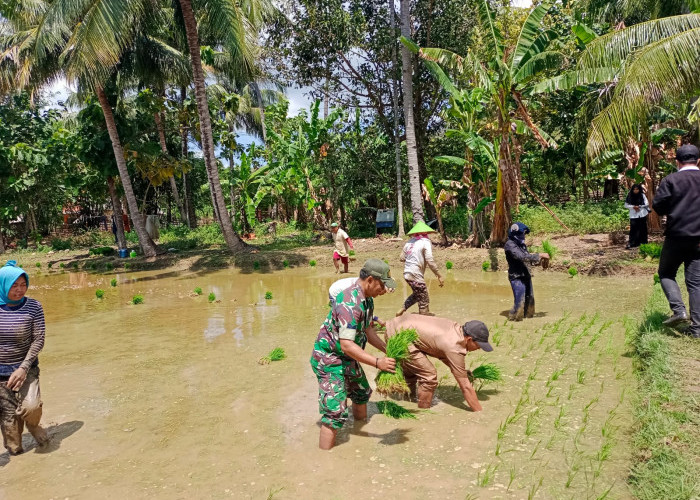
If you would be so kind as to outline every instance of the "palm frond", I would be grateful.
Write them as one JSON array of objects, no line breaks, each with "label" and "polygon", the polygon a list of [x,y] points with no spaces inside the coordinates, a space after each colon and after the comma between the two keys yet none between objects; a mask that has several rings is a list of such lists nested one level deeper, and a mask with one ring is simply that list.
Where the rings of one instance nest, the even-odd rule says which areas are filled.
[{"label": "palm frond", "polygon": [[488,0],[480,0],[478,10],[479,19],[481,26],[490,36],[488,42],[488,50],[495,59],[501,60],[503,56],[503,50],[504,42],[502,34],[496,24],[495,17]]},{"label": "palm frond", "polygon": [[511,64],[511,72],[515,72],[519,70],[522,61],[528,53],[540,34],[541,34],[541,22],[551,7],[552,1],[546,0],[539,5],[531,10],[521,29],[518,41],[516,45]]},{"label": "palm frond", "polygon": [[425,60],[434,62],[456,75],[463,76],[475,76],[478,85],[485,89],[489,89],[492,82],[487,72],[483,67],[478,59],[470,53],[463,57],[449,50],[440,48],[421,48],[419,52],[420,57]]},{"label": "palm frond", "polygon": [[545,51],[553,41],[559,38],[559,34],[554,30],[546,30],[538,35],[538,37],[534,40],[526,54],[522,58],[519,63],[520,66],[528,61],[533,57]]},{"label": "palm frond", "polygon": [[700,14],[690,14],[660,19],[637,24],[623,30],[614,32],[598,37],[589,44],[579,60],[579,69],[618,66],[634,52],[640,48],[680,33],[700,27]]},{"label": "palm frond", "polygon": [[592,122],[587,148],[588,157],[594,158],[607,149],[619,149],[632,137],[636,137],[640,123],[645,123],[652,106],[664,100],[677,100],[700,91],[700,73],[697,69],[700,65],[700,28],[696,28],[651,44],[637,52],[621,78],[612,101]]},{"label": "palm frond", "polygon": [[606,83],[614,81],[618,76],[620,69],[616,67],[600,67],[602,68],[582,69],[574,70],[542,81],[532,86],[530,93],[533,94],[545,93],[563,90],[571,90],[577,87],[599,83]]},{"label": "palm frond", "polygon": [[513,78],[513,84],[524,84],[531,80],[532,78],[545,71],[554,69],[560,67],[564,59],[563,54],[553,51],[546,51],[536,55],[520,66]]}]

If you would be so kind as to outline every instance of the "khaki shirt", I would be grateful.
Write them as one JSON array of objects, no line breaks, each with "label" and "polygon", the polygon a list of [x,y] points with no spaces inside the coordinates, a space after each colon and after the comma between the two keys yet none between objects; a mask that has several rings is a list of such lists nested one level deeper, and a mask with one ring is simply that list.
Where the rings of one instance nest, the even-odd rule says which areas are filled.
[{"label": "khaki shirt", "polygon": [[467,378],[465,359],[467,352],[466,343],[461,324],[445,318],[427,316],[416,314],[406,314],[390,320],[386,322],[387,337],[391,337],[399,330],[403,328],[414,328],[420,337],[413,345],[422,352],[430,356],[437,358],[447,365],[455,378]]},{"label": "khaki shirt", "polygon": [[346,240],[350,237],[348,235],[343,229],[339,229],[333,236],[335,248],[333,249],[337,252],[339,256],[344,257],[348,257],[348,245]]}]

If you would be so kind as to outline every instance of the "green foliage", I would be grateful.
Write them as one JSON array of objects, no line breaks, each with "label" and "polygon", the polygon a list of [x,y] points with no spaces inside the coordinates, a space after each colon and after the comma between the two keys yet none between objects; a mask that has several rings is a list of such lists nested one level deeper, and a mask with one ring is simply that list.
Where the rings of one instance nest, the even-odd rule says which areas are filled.
[{"label": "green foliage", "polygon": [[380,413],[388,417],[396,419],[415,419],[417,418],[414,413],[406,409],[400,405],[392,401],[378,401],[377,406]]},{"label": "green foliage", "polygon": [[656,258],[660,258],[662,249],[662,244],[651,242],[653,243],[641,244],[639,250],[641,256],[644,257]]},{"label": "green foliage", "polygon": [[271,291],[267,291],[265,294],[265,299],[267,300],[271,300],[273,297],[273,295]]},{"label": "green foliage", "polygon": [[174,248],[181,251],[191,250],[199,248],[205,248],[215,246],[225,246],[225,241],[219,225],[213,222],[212,224],[202,225],[194,229],[190,229],[185,226],[174,226],[168,229],[164,229],[160,233],[159,243],[170,248]]},{"label": "green foliage", "polygon": [[109,246],[106,246],[102,247],[93,247],[89,249],[89,254],[92,255],[110,256],[115,254],[116,252],[114,248]]},{"label": "green foliage", "polygon": [[414,342],[418,339],[418,332],[414,329],[409,329],[401,328],[395,335],[388,339],[386,349],[386,356],[395,359],[396,363],[395,373],[381,371],[377,374],[376,381],[377,392],[384,395],[395,393],[409,394],[409,389],[404,378],[400,362],[408,358],[409,353],[408,349],[410,344]]},{"label": "green foliage", "polygon": [[349,256],[356,256],[356,254],[355,250],[351,249],[350,249],[348,253],[349,253]]},{"label": "green foliage", "polygon": [[47,266],[50,270],[53,266],[53,262],[48,262]]},{"label": "green foliage", "polygon": [[259,270],[261,265],[260,266],[260,262],[256,260],[255,262],[254,260],[253,266],[254,270]]},{"label": "green foliage", "polygon": [[488,261],[483,261],[481,267],[483,272],[484,271],[488,271],[490,267],[490,262]]},{"label": "green foliage", "polygon": [[260,364],[269,364],[270,362],[282,360],[286,358],[286,354],[283,348],[277,347],[272,350],[269,354],[261,358],[258,362]]},{"label": "green foliage", "polygon": [[290,265],[289,261],[286,258],[283,262],[283,266],[284,268],[288,268]]},{"label": "green foliage", "polygon": [[573,267],[569,267],[568,272],[569,276],[573,278],[574,277],[578,275],[578,271],[577,268],[572,266]]},{"label": "green foliage", "polygon": [[194,294],[200,296],[198,295],[202,295],[203,292],[201,287],[195,287],[194,290]]},{"label": "green foliage", "polygon": [[[574,232],[578,234],[587,234],[623,230],[629,223],[629,211],[623,208],[623,204],[617,201],[606,202],[570,203],[550,207],[559,218]],[[521,206],[518,220],[527,225],[533,234],[545,234],[564,233],[565,229],[560,226],[544,208],[537,206]]]},{"label": "green foliage", "polygon": [[40,262],[36,262],[35,266],[38,268],[41,268],[41,264]]},{"label": "green foliage", "polygon": [[117,287],[118,283],[117,279],[116,278],[112,278],[110,282],[110,285],[113,287]]},{"label": "green foliage", "polygon": [[61,269],[65,268],[65,263],[61,262],[59,265],[59,266]]},{"label": "green foliage", "polygon": [[658,273],[655,273],[653,277],[654,284],[660,284],[660,278]]},{"label": "green foliage", "polygon": [[315,267],[317,263],[316,260],[311,260],[310,259],[309,264],[311,267]]},{"label": "green foliage", "polygon": [[453,262],[449,261],[446,261],[446,268],[447,270],[451,270],[453,267],[454,266]]},{"label": "green foliage", "polygon": [[130,253],[130,258],[136,258],[138,254],[137,253],[135,250],[132,250]]},{"label": "green foliage", "polygon": [[97,298],[100,299],[101,299],[104,297],[105,291],[101,289],[97,289],[95,293]]},{"label": "green foliage", "polygon": [[71,239],[52,238],[50,243],[53,250],[57,251],[68,250],[72,249],[72,243]]},{"label": "green foliage", "polygon": [[144,298],[143,295],[139,294],[135,295],[132,298],[131,304],[136,305],[141,304],[144,302]]},{"label": "green foliage", "polygon": [[216,295],[212,292],[210,292],[208,296],[208,301],[211,303],[215,301],[216,299]]},{"label": "green foliage", "polygon": [[549,240],[544,240],[542,243],[542,247],[544,252],[548,254],[551,260],[553,260],[555,256],[556,256],[558,252],[558,248],[552,244]]}]

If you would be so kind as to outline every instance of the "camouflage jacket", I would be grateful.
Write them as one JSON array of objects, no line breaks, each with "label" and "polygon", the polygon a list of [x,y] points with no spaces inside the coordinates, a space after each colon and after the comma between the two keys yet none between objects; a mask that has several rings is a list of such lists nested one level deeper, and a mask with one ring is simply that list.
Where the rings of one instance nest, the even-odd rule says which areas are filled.
[{"label": "camouflage jacket", "polygon": [[366,298],[358,281],[355,285],[339,293],[336,297],[336,301],[329,313],[321,328],[314,346],[314,353],[318,356],[324,356],[337,357],[344,361],[350,361],[343,353],[340,346],[340,339],[352,340],[363,349],[367,342],[366,330],[371,324],[374,306],[372,298]]}]

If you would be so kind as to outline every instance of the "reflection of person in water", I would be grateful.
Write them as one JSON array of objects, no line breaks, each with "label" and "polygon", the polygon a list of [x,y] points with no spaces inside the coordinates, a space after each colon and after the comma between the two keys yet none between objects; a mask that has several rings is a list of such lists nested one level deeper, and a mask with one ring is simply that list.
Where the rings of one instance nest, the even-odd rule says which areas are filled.
[{"label": "reflection of person in water", "polygon": [[29,282],[28,276],[24,270],[16,266],[16,261],[8,261],[6,265],[0,269],[0,427],[6,448],[11,455],[22,454],[22,435],[24,424],[40,446],[47,444],[49,440],[47,433],[39,424],[42,414],[42,403],[40,398],[38,355],[44,345],[45,327],[42,305],[34,299],[25,297]]},{"label": "reflection of person in water", "polygon": [[504,246],[508,267],[508,275],[514,295],[514,305],[509,314],[509,321],[520,321],[525,317],[533,317],[535,312],[535,303],[531,275],[526,263],[538,264],[542,261],[548,261],[549,255],[545,253],[529,254],[525,241],[525,237],[530,231],[526,225],[518,222],[511,226],[508,233],[508,240]]}]

